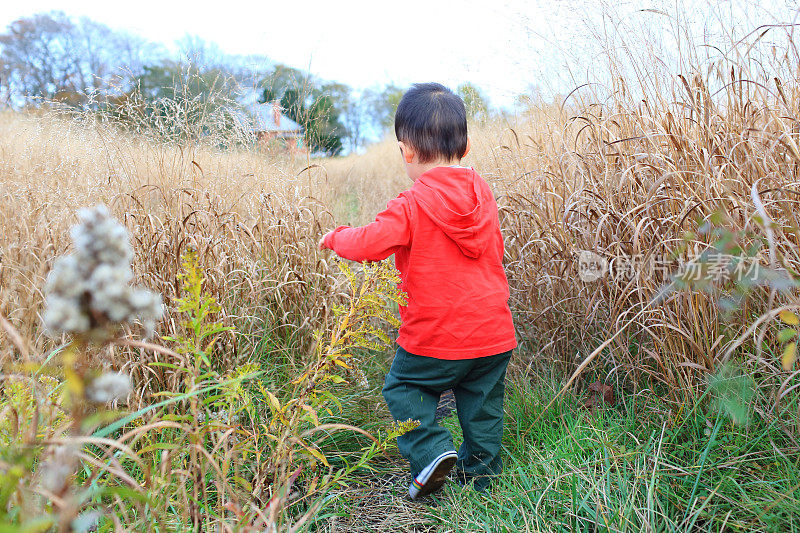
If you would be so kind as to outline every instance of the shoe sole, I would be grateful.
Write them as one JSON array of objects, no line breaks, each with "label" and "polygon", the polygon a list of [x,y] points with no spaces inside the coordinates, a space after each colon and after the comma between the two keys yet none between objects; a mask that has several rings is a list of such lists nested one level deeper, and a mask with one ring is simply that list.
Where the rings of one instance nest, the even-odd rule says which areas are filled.
[{"label": "shoe sole", "polygon": [[448,457],[440,462],[435,468],[426,482],[420,489],[414,499],[426,496],[440,489],[445,482],[450,472],[456,463],[457,457]]}]

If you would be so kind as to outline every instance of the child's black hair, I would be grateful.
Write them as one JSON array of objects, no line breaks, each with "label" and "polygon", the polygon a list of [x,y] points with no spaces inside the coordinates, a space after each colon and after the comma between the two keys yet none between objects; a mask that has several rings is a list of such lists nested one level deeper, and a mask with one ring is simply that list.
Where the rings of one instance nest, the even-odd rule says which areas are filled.
[{"label": "child's black hair", "polygon": [[420,162],[424,163],[440,159],[453,160],[462,158],[467,149],[467,127],[465,106],[461,98],[439,83],[419,83],[413,85],[403,96],[398,106],[395,116],[395,132],[398,140],[409,144],[417,151]]}]

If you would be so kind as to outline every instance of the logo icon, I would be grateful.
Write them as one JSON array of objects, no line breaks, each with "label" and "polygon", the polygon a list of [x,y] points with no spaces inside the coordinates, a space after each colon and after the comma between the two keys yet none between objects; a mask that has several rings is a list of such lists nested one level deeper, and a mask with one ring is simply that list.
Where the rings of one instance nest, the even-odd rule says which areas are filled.
[{"label": "logo icon", "polygon": [[578,259],[578,276],[581,281],[589,283],[596,281],[604,276],[608,273],[609,267],[608,261],[603,257],[591,251],[580,251]]}]

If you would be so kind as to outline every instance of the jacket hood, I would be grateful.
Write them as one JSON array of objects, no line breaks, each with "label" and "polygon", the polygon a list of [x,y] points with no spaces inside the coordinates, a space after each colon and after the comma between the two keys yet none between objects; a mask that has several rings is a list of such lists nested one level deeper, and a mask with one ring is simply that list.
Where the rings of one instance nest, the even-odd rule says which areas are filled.
[{"label": "jacket hood", "polygon": [[471,258],[477,258],[481,256],[491,239],[491,230],[494,220],[490,207],[492,203],[492,195],[488,186],[472,168],[454,167],[435,167],[422,175],[411,189],[420,208],[446,235],[456,243],[463,254]]}]

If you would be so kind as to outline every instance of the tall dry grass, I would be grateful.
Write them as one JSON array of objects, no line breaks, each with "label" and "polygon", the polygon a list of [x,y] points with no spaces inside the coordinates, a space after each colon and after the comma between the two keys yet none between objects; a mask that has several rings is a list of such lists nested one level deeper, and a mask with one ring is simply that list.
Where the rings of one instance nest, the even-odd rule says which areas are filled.
[{"label": "tall dry grass", "polygon": [[[677,402],[705,389],[706,377],[728,362],[737,360],[747,372],[758,377],[773,409],[787,399],[800,372],[781,368],[781,343],[775,339],[780,323],[770,311],[797,305],[797,291],[761,278],[757,289],[728,281],[688,287],[674,280],[682,265],[724,246],[747,249],[766,276],[795,277],[800,265],[798,250],[798,172],[800,160],[800,59],[790,26],[768,28],[775,44],[759,46],[765,27],[732,44],[728,53],[701,58],[696,45],[681,63],[682,70],[669,74],[658,57],[646,55],[627,67],[609,51],[605,86],[585,85],[557,103],[539,103],[520,115],[470,127],[474,151],[463,161],[473,166],[492,184],[499,201],[506,251],[506,268],[512,291],[511,304],[521,338],[527,346],[519,366],[524,371],[554,365],[571,374],[578,367],[633,390],[660,385]],[[333,186],[329,197],[340,220],[365,223],[396,193],[406,187],[394,141],[386,140],[364,155],[345,158],[327,165]],[[590,250],[618,268],[628,259],[639,262],[628,276],[607,276],[590,283],[579,279],[579,255]]]},{"label": "tall dry grass", "polygon": [[[623,80],[608,104],[576,104],[537,112],[535,126],[495,133],[490,170],[496,176],[507,240],[507,266],[519,325],[546,360],[576,365],[600,343],[621,332],[602,355],[606,370],[633,385],[645,377],[668,385],[677,398],[701,384],[706,373],[714,372],[755,318],[782,303],[794,302],[796,295],[763,288],[748,293],[732,315],[720,301],[737,295],[736,286],[722,284],[702,290],[664,290],[669,288],[679,260],[688,261],[713,248],[720,235],[712,226],[738,241],[742,248],[756,247],[754,260],[762,266],[798,271],[798,136],[800,132],[797,79],[771,79],[721,61],[708,75],[697,73],[676,76],[669,91],[662,95],[650,93],[638,100]],[[636,266],[633,276],[606,276],[597,282],[582,282],[578,277],[578,253],[587,250],[598,254],[612,263],[629,258],[669,258],[670,272],[653,272]],[[760,347],[746,341],[739,352],[751,372],[763,373],[776,386],[788,378],[776,356],[760,357]],[[798,64],[792,43],[790,62]],[[777,350],[777,342],[768,338],[768,344]]]},{"label": "tall dry grass", "polygon": [[[790,27],[771,28],[781,49],[757,56],[760,32],[732,45],[735,53],[700,58],[695,52],[683,59],[678,74],[655,69],[658,58],[650,56],[626,68],[610,53],[604,85],[582,86],[558,103],[534,105],[525,114],[471,127],[474,150],[465,160],[487,178],[498,196],[507,251],[506,262],[518,330],[528,349],[523,367],[543,362],[571,371],[589,356],[598,358],[590,369],[634,387],[663,383],[676,399],[704,384],[704,376],[733,354],[777,390],[789,390],[797,375],[783,372],[776,355],[763,356],[760,348],[781,349],[767,334],[765,346],[752,335],[739,339],[758,317],[795,297],[763,287],[749,292],[733,313],[719,306],[720,297],[738,295],[731,285],[704,290],[672,290],[659,299],[673,272],[636,271],[634,276],[583,282],[578,277],[578,255],[587,249],[618,265],[625,258],[689,260],[713,245],[716,233],[700,231],[715,217],[725,216],[719,227],[758,249],[754,258],[764,267],[798,269],[796,201],[800,137],[798,55]],[[338,223],[367,223],[397,192],[409,186],[393,141],[378,143],[365,154],[315,162],[281,159],[244,148],[217,149],[192,140],[168,143],[122,132],[104,121],[69,122],[62,118],[5,113],[0,119],[5,134],[0,141],[0,215],[3,219],[0,311],[38,346],[44,343],[39,333],[40,287],[53,257],[64,250],[74,207],[105,201],[127,224],[136,243],[136,274],[150,287],[172,298],[180,255],[190,244],[198,249],[201,263],[210,267],[209,288],[250,334],[265,328],[300,330],[324,317],[336,285],[323,255],[314,248],[318,235]]]},{"label": "tall dry grass", "polygon": [[[78,122],[54,115],[24,115],[8,112],[0,115],[0,176],[2,234],[0,238],[0,310],[42,354],[48,341],[41,335],[39,315],[42,302],[40,289],[54,257],[64,252],[77,207],[106,203],[129,228],[136,252],[135,271],[140,280],[169,300],[176,295],[180,257],[190,246],[197,250],[200,263],[208,268],[208,288],[241,325],[248,324],[252,331],[291,325],[309,330],[309,322],[325,314],[332,286],[326,259],[315,250],[320,231],[333,223],[324,206],[313,198],[318,188],[319,170],[302,171],[307,164],[245,148],[222,151],[198,141],[170,144],[123,132],[104,121]],[[161,333],[175,329],[169,321]],[[5,356],[10,348],[4,343]]]},{"label": "tall dry grass", "polygon": [[[323,422],[338,402],[329,389],[345,380],[334,369],[349,377],[361,375],[345,362],[357,348],[375,345],[370,336],[374,321],[387,313],[377,291],[386,288],[394,275],[388,268],[373,268],[370,288],[354,275],[342,279],[315,246],[332,219],[325,206],[314,199],[320,172],[303,162],[269,155],[242,145],[222,151],[203,138],[160,141],[153,135],[131,134],[102,118],[5,113],[0,119],[4,134],[0,142],[3,233],[0,237],[0,443],[4,458],[0,474],[5,488],[0,513],[3,524],[41,524],[71,532],[82,519],[138,529],[156,527],[250,531],[301,526],[318,509],[320,494],[383,451],[390,439],[376,439],[359,428]],[[56,258],[67,251],[77,208],[105,203],[130,232],[137,282],[161,293],[169,310],[157,331],[164,338],[142,343],[137,325],[122,324],[119,337],[90,347],[86,337],[51,339],[44,335],[40,317],[43,308],[45,279]],[[108,425],[123,414],[88,400],[97,373],[113,369],[136,384],[126,404],[132,413]],[[352,430],[374,441],[347,467],[330,467],[318,445],[341,430]],[[106,498],[104,490],[133,490],[134,500]],[[52,470],[58,474],[51,490],[45,482]],[[332,328],[318,337],[311,335],[325,324]]]},{"label": "tall dry grass", "polygon": [[[799,370],[782,368],[777,310],[799,308],[795,286],[674,283],[676,266],[718,246],[728,251],[748,250],[759,266],[797,280],[800,227],[797,212],[800,153],[800,61],[790,27],[783,27],[777,54],[756,55],[761,32],[733,44],[733,51],[711,59],[689,54],[678,72],[653,71],[657,56],[626,68],[610,57],[605,84],[582,87],[556,103],[538,103],[521,115],[470,126],[474,151],[465,159],[489,181],[498,197],[513,311],[522,345],[515,363],[518,378],[551,366],[564,377],[579,369],[607,382],[616,381],[620,392],[653,389],[681,405],[705,389],[707,378],[732,361],[756,379],[755,408],[795,443],[800,427],[796,410]],[[336,363],[322,351],[311,351],[313,329],[323,325],[344,286],[315,244],[322,233],[339,223],[364,224],[408,183],[394,141],[378,143],[365,154],[311,163],[260,152],[239,141],[222,150],[217,139],[181,134],[160,138],[157,129],[124,128],[104,117],[0,113],[0,318],[7,317],[13,329],[0,320],[0,364],[4,389],[18,395],[44,384],[33,377],[18,380],[19,361],[40,363],[59,342],[46,339],[41,329],[42,287],[55,257],[66,252],[76,208],[104,202],[127,227],[134,243],[136,281],[163,295],[171,310],[181,293],[181,258],[192,248],[206,279],[202,289],[221,304],[219,339],[209,351],[210,363],[191,367],[169,348],[142,349],[140,344],[121,342],[92,354],[92,367],[123,368],[137,384],[131,410],[154,404],[154,393],[185,396],[177,406],[117,429],[119,442],[136,444],[150,432],[142,454],[162,471],[142,483],[167,518],[181,524],[239,527],[248,520],[269,525],[276,517],[257,516],[267,507],[273,514],[297,497],[292,484],[313,493],[320,479],[314,461],[294,464],[299,448],[285,447],[311,424],[315,383],[304,384],[302,367],[321,370]],[[617,266],[627,258],[669,258],[670,269],[660,272],[636,266],[631,275],[581,281],[579,255],[587,250]],[[266,370],[261,396],[243,386],[227,393],[228,413],[214,394],[201,406],[189,398],[210,380],[192,381],[213,367],[218,387],[241,378],[253,358]],[[180,337],[187,322],[170,312],[158,333]],[[208,474],[222,465],[252,481],[252,486],[226,487],[230,476]],[[204,439],[219,454],[206,462],[193,456],[192,439]],[[145,524],[150,518],[119,501],[118,519]],[[64,424],[58,397],[45,404],[55,427]],[[229,406],[269,423],[242,425]],[[277,446],[278,455],[263,455],[262,437]],[[236,325],[239,335],[223,333],[223,325]],[[295,422],[280,428],[281,414]],[[304,521],[317,508],[302,509]],[[38,437],[38,422],[26,434]],[[208,510],[228,512],[222,520]],[[238,429],[241,440],[227,438]]]}]

